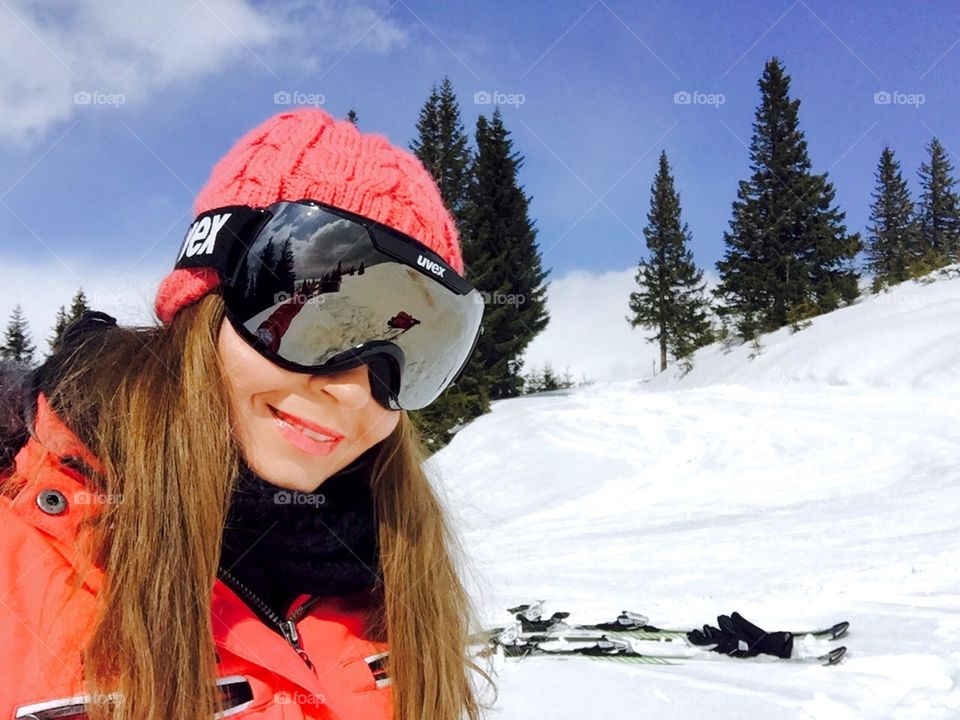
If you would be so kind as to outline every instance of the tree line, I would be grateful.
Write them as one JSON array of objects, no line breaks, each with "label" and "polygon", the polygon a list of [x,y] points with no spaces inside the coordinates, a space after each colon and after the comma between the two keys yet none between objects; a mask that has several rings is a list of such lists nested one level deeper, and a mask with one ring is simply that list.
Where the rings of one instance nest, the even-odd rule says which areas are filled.
[{"label": "tree line", "polygon": [[800,100],[790,97],[790,77],[776,56],[767,62],[758,84],[760,95],[750,146],[750,178],[740,181],[728,229],[724,234],[725,255],[716,264],[719,281],[709,294],[690,251],[691,234],[681,219],[680,200],[665,152],[661,153],[644,234],[649,256],[639,261],[635,278],[639,288],[630,294],[628,323],[656,331],[649,339],[659,345],[661,372],[672,358],[684,372],[690,371],[694,350],[718,340],[738,339],[759,345],[759,336],[789,325],[795,331],[807,326],[812,318],[858,299],[861,277],[853,261],[862,251],[873,293],[905,280],[918,278],[960,260],[960,208],[951,164],[940,141],[934,137],[926,148],[930,159],[919,166],[920,198],[915,205],[892,148],[884,147],[879,160],[865,243],[859,233],[848,232],[827,173],[814,173],[799,119]]},{"label": "tree line", "polygon": [[[695,350],[719,340],[751,341],[787,325],[800,330],[813,317],[854,301],[860,295],[860,275],[853,262],[863,252],[874,292],[960,261],[960,208],[951,164],[942,145],[935,137],[928,146],[929,160],[919,167],[920,197],[915,204],[891,147],[882,149],[865,243],[858,232],[848,232],[827,173],[814,173],[799,119],[800,100],[790,96],[790,77],[776,56],[767,62],[758,83],[760,94],[749,151],[751,176],[739,182],[728,230],[724,232],[725,255],[716,264],[719,281],[709,294],[691,251],[691,232],[682,218],[680,198],[666,152],[661,152],[650,192],[650,205],[643,231],[647,254],[637,262],[636,290],[628,296],[628,324],[654,331],[649,338],[659,347],[661,372],[672,362],[689,372]],[[576,385],[568,373],[559,376],[549,364],[524,371],[523,352],[550,321],[546,306],[546,278],[528,196],[518,178],[525,158],[516,149],[499,109],[477,118],[472,137],[466,132],[452,82],[445,76],[432,90],[420,110],[410,149],[432,174],[461,234],[465,276],[480,291],[485,303],[484,330],[463,374],[430,407],[410,413],[431,452],[443,447],[461,427],[490,410],[490,401]],[[33,364],[35,351],[20,307],[16,306],[0,350],[0,357]],[[81,289],[68,311],[61,306],[50,345],[51,351],[67,325],[88,307]],[[346,119],[357,125],[359,115],[350,109]]]},{"label": "tree line", "polygon": [[[36,365],[37,349],[33,341],[28,322],[24,316],[22,306],[18,303],[12,312],[0,348],[0,359],[15,361],[30,366]],[[56,317],[52,336],[47,339],[49,349],[46,355],[54,352],[67,327],[84,312],[91,309],[84,291],[81,287],[72,299],[69,311],[63,304],[59,307]]]}]

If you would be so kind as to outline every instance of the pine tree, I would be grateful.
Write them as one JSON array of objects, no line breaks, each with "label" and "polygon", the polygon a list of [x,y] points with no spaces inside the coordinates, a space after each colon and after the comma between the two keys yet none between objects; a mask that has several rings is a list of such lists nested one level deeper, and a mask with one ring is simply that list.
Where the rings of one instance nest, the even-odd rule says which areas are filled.
[{"label": "pine tree", "polygon": [[76,320],[85,312],[91,309],[89,305],[84,291],[80,288],[72,299],[69,314],[67,319],[69,324]]},{"label": "pine tree", "polygon": [[21,306],[18,304],[13,311],[5,333],[4,343],[0,347],[0,358],[16,361],[30,365],[34,362],[35,347],[32,343],[27,322],[23,315]]},{"label": "pine tree", "polygon": [[907,185],[902,176],[900,164],[889,147],[884,147],[876,173],[876,183],[868,226],[868,244],[866,250],[866,268],[874,275],[871,290],[876,293],[886,285],[899,283],[908,279],[911,266],[920,253],[919,237],[914,219],[914,208]]},{"label": "pine tree", "polygon": [[81,287],[71,300],[71,305],[68,313],[63,305],[59,309],[56,318],[54,327],[53,336],[48,341],[52,352],[61,339],[67,327],[81,316],[86,311],[91,309],[85,294]]},{"label": "pine tree", "polygon": [[58,310],[55,321],[53,337],[48,340],[48,343],[52,351],[60,341],[66,328],[69,324],[69,321],[65,307],[61,305]]},{"label": "pine tree", "polygon": [[724,258],[716,264],[721,278],[714,294],[724,303],[717,311],[721,317],[732,316],[740,333],[746,339],[836,308],[842,302],[850,302],[859,295],[857,276],[850,264],[863,245],[858,234],[848,235],[843,223],[844,213],[833,205],[835,191],[825,174],[813,175],[804,135],[797,125],[800,101],[789,99],[790,78],[776,57],[767,62],[760,81],[761,101],[756,113],[751,144],[751,179],[740,182],[728,233],[723,234],[726,246]]},{"label": "pine tree", "polygon": [[265,307],[272,305],[277,302],[275,289],[276,267],[277,260],[275,243],[271,242],[266,244],[263,250],[253,262],[255,267],[252,282],[256,306]]},{"label": "pine tree", "polygon": [[358,117],[356,112],[352,109],[350,109],[347,114],[345,119],[352,123],[356,127],[358,123]]},{"label": "pine tree", "polygon": [[629,302],[633,317],[626,317],[632,326],[653,327],[658,333],[649,339],[659,343],[661,372],[667,368],[668,353],[678,360],[686,360],[698,348],[713,341],[712,327],[708,318],[709,304],[704,295],[703,271],[696,268],[690,247],[691,235],[686,223],[681,223],[681,206],[665,151],[660,154],[658,171],[651,188],[651,202],[644,234],[651,258],[639,262],[636,280],[641,289],[631,293]]},{"label": "pine tree", "polygon": [[476,375],[467,372],[454,384],[450,386],[432,403],[428,407],[408,413],[417,428],[427,450],[433,453],[445,446],[459,430],[473,419],[490,411],[489,396],[485,388],[479,385]]},{"label": "pine tree", "polygon": [[929,162],[921,164],[919,172],[921,188],[921,196],[918,211],[918,222],[924,259],[918,264],[918,273],[928,272],[954,261],[960,260],[960,203],[953,188],[956,182],[952,175],[953,168],[941,143],[934,137],[928,146]]},{"label": "pine tree", "polygon": [[568,370],[561,376],[557,375],[548,360],[540,371],[535,365],[526,375],[523,394],[530,394],[554,390],[567,389],[575,386],[576,384]]},{"label": "pine tree", "polygon": [[459,105],[450,79],[444,76],[439,89],[434,85],[428,98],[421,110],[417,124],[418,136],[409,146],[436,180],[445,204],[462,228],[463,214],[469,186],[469,170],[471,159],[467,138],[462,124]]},{"label": "pine tree", "polygon": [[[442,199],[462,230],[462,216],[469,183],[469,171],[470,155],[460,116],[459,106],[450,80],[444,77],[439,90],[435,84],[420,113],[417,125],[418,137],[410,144],[410,148],[431,174],[440,189]],[[481,386],[476,376],[465,373],[456,383],[450,386],[429,407],[409,413],[428,449],[435,451],[447,444],[457,430],[472,419],[489,411],[489,397],[485,388]]]},{"label": "pine tree", "polygon": [[468,276],[485,298],[484,331],[480,338],[468,369],[480,387],[488,388],[490,400],[518,396],[523,390],[522,354],[533,338],[545,328],[549,319],[546,309],[546,287],[543,283],[550,271],[543,270],[533,221],[529,217],[529,198],[519,184],[517,175],[524,162],[521,154],[513,150],[513,142],[503,124],[499,108],[495,110],[490,120],[481,115],[476,124],[477,155],[472,166],[472,184],[465,214],[464,255]]},{"label": "pine tree", "polygon": [[295,290],[295,283],[296,277],[295,264],[296,262],[292,246],[292,242],[291,238],[287,238],[281,247],[280,251],[280,255],[274,271],[274,281],[278,287],[289,288],[291,293]]}]

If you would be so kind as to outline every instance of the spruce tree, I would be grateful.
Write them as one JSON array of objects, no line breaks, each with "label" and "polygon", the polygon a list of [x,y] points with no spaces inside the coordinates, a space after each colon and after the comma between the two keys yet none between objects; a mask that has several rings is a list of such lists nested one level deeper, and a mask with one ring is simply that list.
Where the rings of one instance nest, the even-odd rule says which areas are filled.
[{"label": "spruce tree", "polygon": [[[470,154],[460,116],[459,105],[449,78],[444,77],[439,88],[435,85],[421,110],[417,124],[418,136],[410,143],[410,148],[431,174],[438,186],[445,205],[454,217],[462,233],[462,214],[469,183],[469,170]],[[409,414],[429,450],[436,451],[448,443],[455,432],[468,421],[489,411],[489,399],[485,388],[481,387],[476,377],[466,373],[429,406]]]},{"label": "spruce tree", "polygon": [[435,179],[445,204],[457,220],[458,225],[462,227],[463,215],[469,184],[469,170],[471,159],[467,136],[462,125],[459,105],[450,78],[444,77],[438,90],[436,84],[432,88],[431,93],[421,110],[417,124],[418,136],[409,146]]},{"label": "spruce tree", "polygon": [[4,342],[0,347],[0,358],[7,360],[17,361],[32,366],[34,359],[35,347],[32,343],[27,322],[23,314],[21,306],[18,304],[13,311],[5,333]]},{"label": "spruce tree", "polygon": [[265,307],[278,302],[275,291],[276,265],[277,261],[276,244],[271,242],[266,244],[263,250],[253,262],[255,268],[252,282],[253,286],[253,294],[256,299],[256,304]]},{"label": "spruce tree", "polygon": [[63,305],[59,309],[56,318],[54,327],[53,336],[48,341],[52,352],[61,339],[67,327],[81,316],[86,311],[91,309],[84,292],[81,287],[71,300],[71,305],[68,313]]},{"label": "spruce tree", "polygon": [[77,319],[86,311],[91,310],[84,292],[81,287],[72,299],[69,314],[67,320],[68,324],[71,323]]},{"label": "spruce tree", "polygon": [[525,382],[523,394],[529,394],[571,388],[576,384],[568,370],[561,376],[557,375],[550,362],[546,360],[541,371],[535,366],[524,376]]},{"label": "spruce tree", "polygon": [[704,295],[703,271],[696,268],[690,248],[691,235],[686,223],[682,223],[680,201],[665,151],[661,152],[658,171],[651,187],[651,202],[644,234],[651,258],[639,262],[636,280],[641,289],[631,293],[629,305],[634,316],[626,318],[633,327],[640,326],[656,329],[656,335],[648,339],[659,343],[661,372],[667,368],[668,353],[678,360],[687,360],[694,350],[713,341],[712,329],[708,318],[709,304]]},{"label": "spruce tree", "polygon": [[476,124],[476,156],[472,166],[472,182],[466,210],[463,247],[468,276],[485,298],[484,332],[480,337],[468,370],[479,387],[487,388],[490,400],[518,396],[523,390],[522,354],[532,340],[548,323],[545,280],[550,270],[543,270],[533,221],[529,217],[529,199],[518,180],[518,172],[523,164],[522,154],[513,151],[513,141],[503,123],[499,108],[495,110],[490,120],[481,115]]},{"label": "spruce tree", "polygon": [[62,337],[65,330],[69,323],[68,315],[65,308],[62,304],[58,310],[55,321],[53,337],[47,340],[52,352],[54,350]]},{"label": "spruce tree", "polygon": [[923,251],[923,259],[918,265],[919,273],[927,272],[960,259],[960,202],[954,188],[956,182],[952,175],[953,168],[942,145],[937,138],[933,138],[928,146],[929,162],[922,163],[919,172],[921,191],[918,218],[919,229]]},{"label": "spruce tree", "polygon": [[489,397],[485,388],[480,386],[475,375],[465,372],[455,384],[451,385],[432,403],[428,407],[408,413],[417,428],[427,450],[431,453],[435,452],[448,444],[457,431],[473,419],[482,415],[489,411]]},{"label": "spruce tree", "polygon": [[279,287],[291,288],[291,292],[296,290],[295,285],[296,277],[295,264],[296,262],[292,246],[292,242],[291,238],[287,238],[281,247],[278,261],[274,270],[275,282]]},{"label": "spruce tree", "polygon": [[871,291],[876,293],[885,286],[902,282],[908,279],[910,268],[919,254],[917,226],[914,220],[914,208],[907,185],[902,176],[900,164],[889,147],[884,147],[876,173],[876,183],[868,226],[868,243],[866,249],[866,267],[873,275]]},{"label": "spruce tree", "polygon": [[759,82],[761,101],[756,113],[750,150],[752,176],[749,180],[740,182],[729,231],[724,233],[725,257],[716,264],[721,278],[714,294],[724,303],[717,309],[721,317],[731,316],[745,339],[835,308],[842,302],[849,303],[859,295],[856,273],[850,264],[863,245],[858,234],[848,235],[843,223],[844,215],[833,203],[835,191],[825,174],[812,174],[805,138],[797,123],[800,101],[789,97],[790,79],[776,56],[767,62]]}]

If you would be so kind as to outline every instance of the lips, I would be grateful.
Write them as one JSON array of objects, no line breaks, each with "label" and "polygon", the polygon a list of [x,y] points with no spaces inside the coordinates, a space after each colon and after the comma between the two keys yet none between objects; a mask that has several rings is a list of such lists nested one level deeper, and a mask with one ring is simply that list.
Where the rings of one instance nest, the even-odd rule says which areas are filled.
[{"label": "lips", "polygon": [[271,406],[268,406],[273,414],[279,419],[292,426],[304,434],[304,435],[320,442],[330,442],[342,440],[345,436],[333,430],[299,417],[285,413]]}]

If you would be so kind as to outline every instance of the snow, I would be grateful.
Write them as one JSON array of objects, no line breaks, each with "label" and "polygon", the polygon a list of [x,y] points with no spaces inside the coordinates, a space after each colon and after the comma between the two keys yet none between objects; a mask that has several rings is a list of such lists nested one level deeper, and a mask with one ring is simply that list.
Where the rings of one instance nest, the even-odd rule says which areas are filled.
[{"label": "snow", "polygon": [[[635,268],[599,273],[575,270],[558,279],[552,279],[548,287],[547,306],[550,320],[546,330],[535,337],[524,353],[524,370],[540,369],[548,362],[559,376],[567,372],[578,382],[584,378],[599,381],[615,381],[631,379],[650,378],[659,362],[659,349],[645,338],[655,333],[641,328],[633,328],[627,320],[630,293],[637,289]],[[582,342],[585,337],[590,339],[589,343]]]},{"label": "snow", "polygon": [[[473,421],[427,464],[468,553],[468,585],[486,626],[509,623],[508,606],[545,598],[545,615],[566,609],[572,622],[610,621],[623,609],[640,612],[662,627],[696,627],[735,610],[769,631],[851,622],[846,659],[837,667],[716,656],[672,666],[637,666],[575,658],[495,659],[498,698],[488,716],[505,720],[537,718],[735,718],[936,720],[960,715],[960,278],[924,284],[910,282],[819,318],[799,333],[784,329],[762,338],[759,357],[750,346],[703,348],[685,378],[672,370],[646,381],[646,359],[632,379],[495,402],[491,413]],[[810,655],[832,646],[826,641],[798,637],[797,650]]]}]

